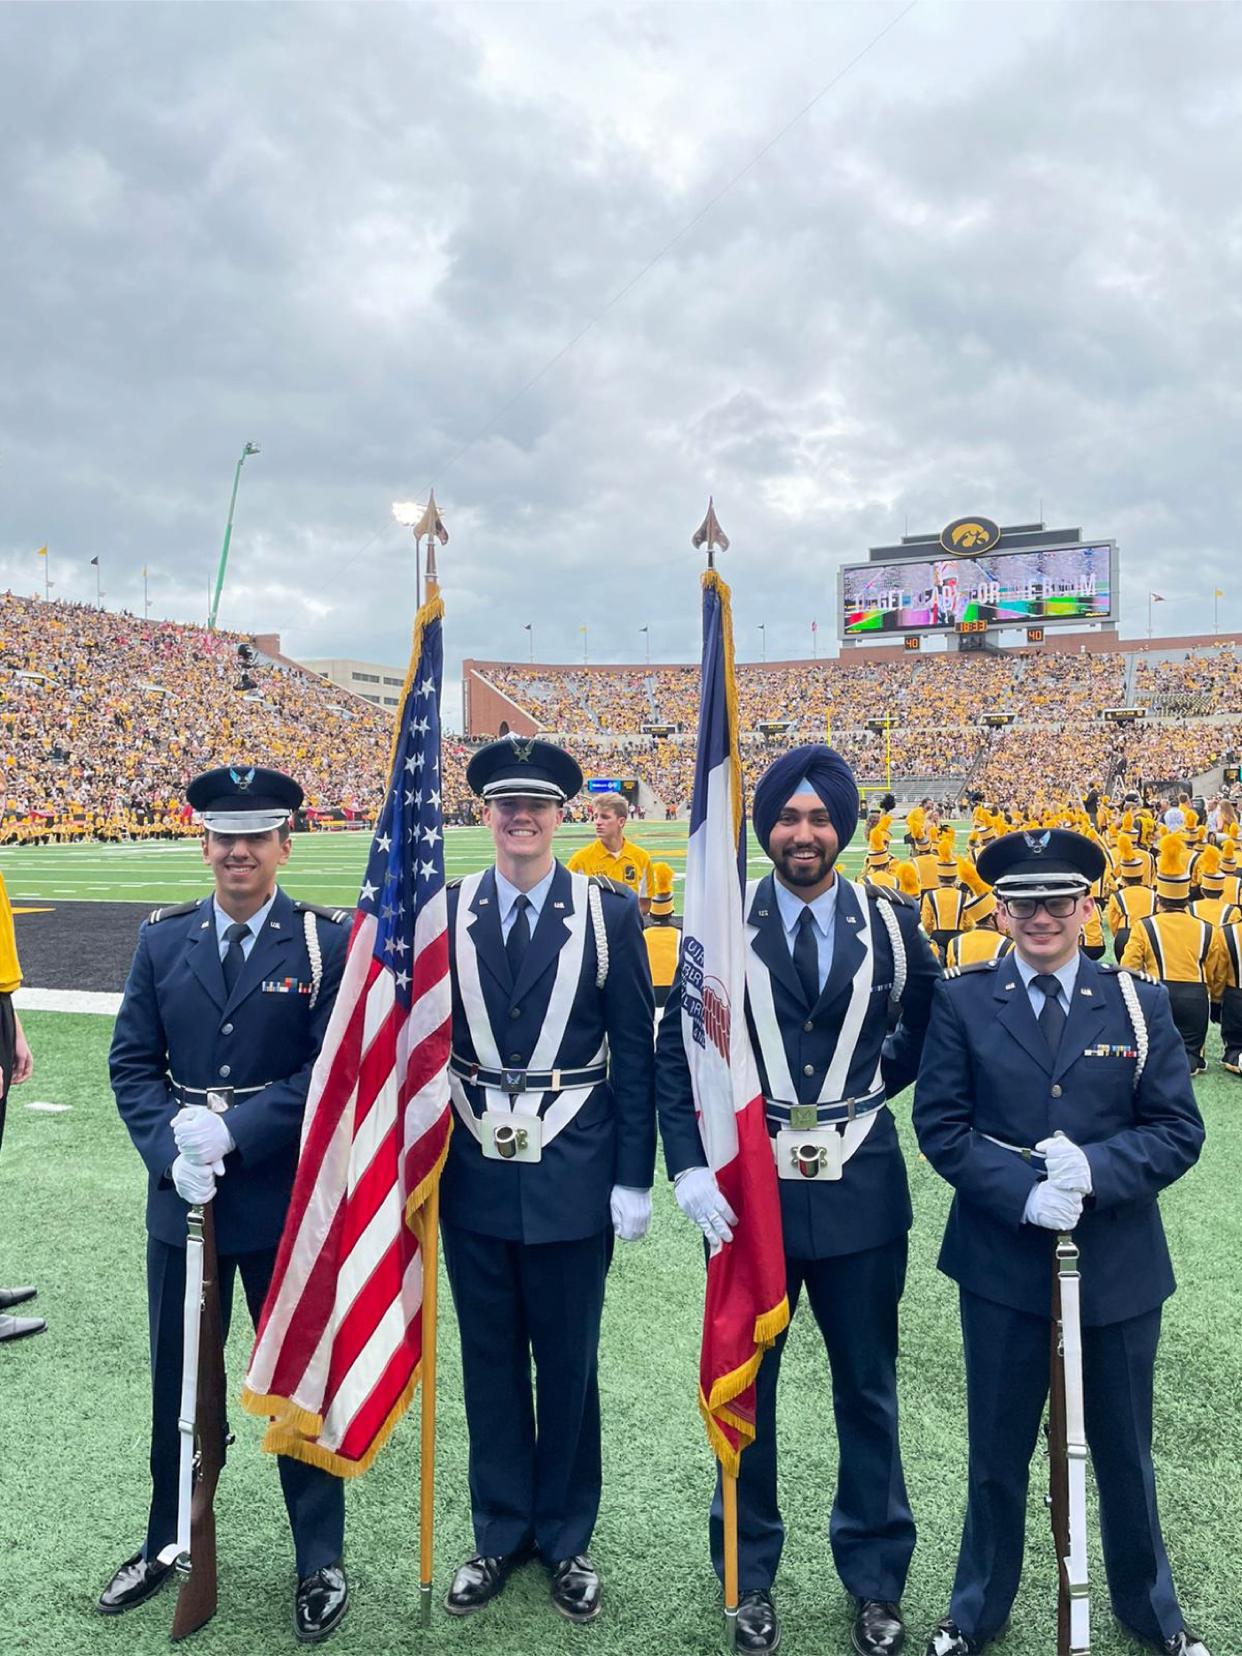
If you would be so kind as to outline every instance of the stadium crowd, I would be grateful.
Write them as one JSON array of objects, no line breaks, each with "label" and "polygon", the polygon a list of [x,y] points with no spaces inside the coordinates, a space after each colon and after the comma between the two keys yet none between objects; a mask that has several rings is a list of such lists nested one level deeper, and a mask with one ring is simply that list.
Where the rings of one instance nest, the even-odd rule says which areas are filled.
[{"label": "stadium crowd", "polygon": [[[249,640],[237,634],[9,595],[0,600],[0,742],[6,782],[0,842],[165,836],[195,832],[182,800],[185,780],[206,767],[258,750],[304,780],[312,821],[371,820],[383,793],[390,715],[287,661],[243,660]],[[1197,775],[1242,744],[1242,662],[1231,646],[1168,661],[1122,654],[948,655],[741,665],[738,677],[745,777],[752,787],[778,746],[830,736],[862,779],[877,785],[891,775],[938,794],[1003,800],[1037,812],[1077,795],[1089,775],[1110,789],[1162,786]],[[486,679],[573,747],[589,776],[640,779],[670,816],[688,811],[693,780],[698,668],[661,666],[623,670],[507,664],[481,669]],[[463,778],[472,747],[464,739],[446,738],[440,784],[448,822],[477,821],[478,807]],[[1101,716],[1129,701],[1148,713],[1136,723],[1112,723]],[[1013,721],[990,727],[989,714]]]}]

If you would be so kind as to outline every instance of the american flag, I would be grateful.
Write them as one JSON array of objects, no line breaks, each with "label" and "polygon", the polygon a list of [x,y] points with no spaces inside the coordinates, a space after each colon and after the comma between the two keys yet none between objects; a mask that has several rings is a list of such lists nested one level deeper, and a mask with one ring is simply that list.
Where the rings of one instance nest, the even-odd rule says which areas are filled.
[{"label": "american flag", "polygon": [[365,1470],[410,1402],[419,1377],[422,1352],[422,1209],[441,1172],[451,1127],[447,1078],[451,1016],[440,769],[440,697],[443,661],[442,604],[434,594],[419,612],[395,737],[390,779],[361,888],[340,989],[309,1089],[299,1163],[274,1275],[262,1314],[243,1394],[245,1408],[272,1417],[263,1447],[351,1477]]}]

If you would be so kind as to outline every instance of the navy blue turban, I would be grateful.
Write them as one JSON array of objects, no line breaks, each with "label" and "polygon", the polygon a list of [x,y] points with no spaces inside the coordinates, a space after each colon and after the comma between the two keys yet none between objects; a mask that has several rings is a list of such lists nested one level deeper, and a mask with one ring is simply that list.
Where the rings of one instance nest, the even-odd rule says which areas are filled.
[{"label": "navy blue turban", "polygon": [[774,761],[763,775],[755,789],[752,816],[755,832],[763,848],[767,850],[771,831],[788,801],[799,790],[804,777],[827,809],[841,849],[850,842],[858,826],[859,795],[853,772],[839,753],[823,743],[800,746]]}]

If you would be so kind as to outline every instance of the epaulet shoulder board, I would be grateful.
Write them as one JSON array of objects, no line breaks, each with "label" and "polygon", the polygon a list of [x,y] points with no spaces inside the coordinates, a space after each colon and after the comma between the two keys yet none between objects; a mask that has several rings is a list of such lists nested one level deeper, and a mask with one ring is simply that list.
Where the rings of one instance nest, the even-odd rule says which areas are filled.
[{"label": "epaulet shoulder board", "polygon": [[913,908],[917,906],[915,899],[896,889],[886,886],[875,884],[869,881],[864,881],[864,888],[869,898],[873,901],[886,901],[895,906]]},{"label": "epaulet shoulder board", "polygon": [[1153,975],[1139,969],[1125,967],[1119,964],[1100,963],[1099,969],[1105,973],[1115,975],[1123,973],[1128,976],[1143,982],[1155,985],[1159,984],[1161,980]]},{"label": "epaulet shoulder board", "polygon": [[295,899],[294,904],[295,911],[299,913],[311,913],[331,921],[337,924],[342,924],[353,921],[353,910],[325,906],[316,904],[305,900]]},{"label": "epaulet shoulder board", "polygon": [[944,974],[946,978],[955,978],[966,974],[993,971],[999,962],[996,958],[971,962],[948,968]]},{"label": "epaulet shoulder board", "polygon": [[602,890],[607,891],[619,896],[632,895],[629,887],[605,875],[599,874],[589,875],[590,883]]},{"label": "epaulet shoulder board", "polygon": [[196,899],[180,904],[158,908],[151,912],[147,919],[147,924],[155,924],[172,917],[187,914],[197,909],[202,899]]}]

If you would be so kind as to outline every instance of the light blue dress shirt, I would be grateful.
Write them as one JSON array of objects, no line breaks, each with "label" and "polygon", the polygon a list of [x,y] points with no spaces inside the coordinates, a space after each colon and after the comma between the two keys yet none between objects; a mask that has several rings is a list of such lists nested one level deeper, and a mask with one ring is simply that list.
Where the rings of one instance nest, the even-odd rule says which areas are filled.
[{"label": "light blue dress shirt", "polygon": [[838,881],[835,877],[829,887],[809,904],[774,877],[777,903],[791,956],[794,950],[801,913],[809,907],[814,920],[814,931],[818,956],[819,988],[822,992],[831,968],[834,951],[834,931],[838,889]]},{"label": "light blue dress shirt", "polygon": [[[523,893],[504,876],[497,867],[495,872],[502,938],[507,941],[515,919],[515,905],[517,897]],[[552,868],[537,884],[524,894],[531,902],[531,912],[527,919],[532,937],[550,889],[556,866],[554,861]]]},{"label": "light blue dress shirt", "polygon": [[[1011,958],[1015,963],[1027,991],[1031,1006],[1037,1018],[1043,1009],[1045,998],[1042,990],[1034,986],[1034,978],[1042,974],[1040,968],[1029,964],[1015,951]],[[1068,1015],[1071,1007],[1073,991],[1078,972],[1080,955],[1076,950],[1070,960],[1055,973],[1061,987],[1058,999],[1064,1012]]]},{"label": "light blue dress shirt", "polygon": [[[276,898],[276,889],[260,909],[245,922],[249,928],[248,934],[241,941],[243,958],[248,959],[258,934],[264,925]],[[228,952],[229,944],[226,933],[229,927],[235,923],[232,917],[223,911],[213,896],[213,905],[220,958],[222,962]]]}]

